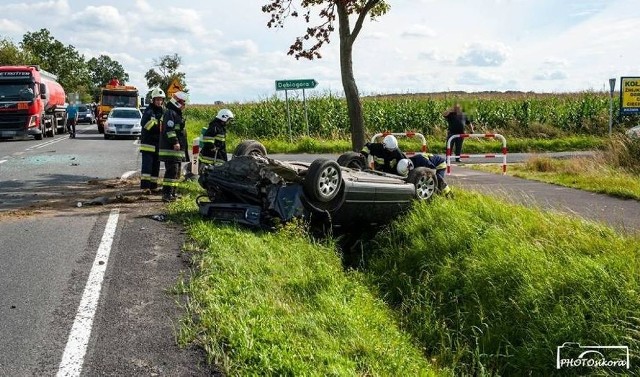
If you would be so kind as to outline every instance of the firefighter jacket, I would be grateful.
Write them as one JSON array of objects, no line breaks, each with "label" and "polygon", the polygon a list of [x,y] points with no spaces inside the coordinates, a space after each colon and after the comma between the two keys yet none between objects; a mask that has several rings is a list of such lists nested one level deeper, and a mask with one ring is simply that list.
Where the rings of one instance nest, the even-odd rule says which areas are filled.
[{"label": "firefighter jacket", "polygon": [[208,124],[209,125],[202,138],[203,146],[199,156],[199,162],[202,163],[212,165],[220,165],[227,161],[226,142],[226,126],[220,119],[216,118]]},{"label": "firefighter jacket", "polygon": [[146,109],[142,116],[141,123],[142,130],[141,131],[140,146],[139,150],[142,152],[154,153],[158,152],[159,148],[160,131],[164,109],[162,106],[155,106],[154,104],[150,104]]},{"label": "firefighter jacket", "polygon": [[[180,143],[181,140],[186,139],[185,132],[185,122],[182,115],[182,111],[170,102],[169,102],[162,118],[162,127],[160,137],[160,143],[159,156],[161,161],[182,162],[186,149],[186,143]],[[180,144],[180,150],[174,150],[174,145]]]},{"label": "firefighter jacket", "polygon": [[396,174],[396,168],[398,161],[407,157],[398,149],[391,151],[385,148],[382,143],[366,143],[361,152],[367,158],[370,154],[373,158],[374,164],[374,169],[382,171],[387,173]]},{"label": "firefighter jacket", "polygon": [[417,153],[417,154],[409,158],[413,163],[415,167],[425,167],[436,170],[446,169],[446,160],[441,156],[428,153]]}]

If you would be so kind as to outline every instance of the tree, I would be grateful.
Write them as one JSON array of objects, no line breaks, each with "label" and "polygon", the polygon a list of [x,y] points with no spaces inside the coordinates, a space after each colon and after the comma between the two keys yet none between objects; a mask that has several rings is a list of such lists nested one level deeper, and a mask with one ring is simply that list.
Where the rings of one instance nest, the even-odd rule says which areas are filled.
[{"label": "tree", "polygon": [[2,39],[0,42],[0,65],[25,65],[34,64],[36,61],[36,57],[31,54],[30,52],[22,50],[19,46],[15,45],[12,41],[6,39]]},{"label": "tree", "polygon": [[129,76],[120,63],[111,59],[108,55],[101,55],[97,58],[91,58],[87,63],[91,85],[92,85],[91,90],[95,99],[99,98],[100,88],[104,87],[113,77],[118,78],[122,84],[129,81]]},{"label": "tree", "polygon": [[84,57],[71,45],[66,46],[52,36],[48,30],[44,28],[36,32],[28,32],[23,36],[23,40],[20,44],[21,48],[36,57],[37,63],[45,70],[57,75],[58,81],[67,92],[78,92],[82,95],[87,93],[80,92],[90,86],[89,71]]},{"label": "tree", "polygon": [[[300,0],[300,4],[304,11],[302,16],[307,24],[311,24],[311,12],[314,7],[319,10],[318,15],[320,19],[318,26],[307,27],[306,33],[300,37],[290,46],[288,55],[293,55],[296,59],[303,58],[310,59],[321,58],[319,51],[323,44],[330,42],[330,36],[333,31],[337,13],[338,23],[341,77],[346,99],[351,129],[352,141],[352,147],[355,152],[361,150],[365,142],[365,133],[361,102],[354,76],[352,59],[353,45],[362,28],[364,20],[368,16],[373,20],[387,12],[390,7],[384,0]],[[272,0],[270,4],[264,5],[261,10],[272,15],[266,26],[284,28],[284,20],[289,17],[300,17],[299,13],[292,7],[293,0]],[[350,15],[356,16],[355,23],[352,30],[350,23]],[[308,40],[316,40],[313,45],[307,47]]]},{"label": "tree", "polygon": [[[162,89],[167,92],[169,86],[174,79],[177,79],[185,92],[188,92],[185,86],[185,73],[177,71],[182,62],[181,58],[176,52],[172,55],[166,55],[162,56],[157,60],[154,59],[154,68],[149,69],[145,75],[145,80],[146,78],[148,88],[160,87]],[[148,92],[147,98],[150,94]]]}]

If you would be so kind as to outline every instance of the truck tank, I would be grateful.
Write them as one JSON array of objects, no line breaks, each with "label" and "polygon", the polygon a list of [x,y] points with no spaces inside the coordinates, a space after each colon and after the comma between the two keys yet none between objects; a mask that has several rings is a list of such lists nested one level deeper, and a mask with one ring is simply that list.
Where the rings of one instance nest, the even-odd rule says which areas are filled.
[{"label": "truck tank", "polygon": [[55,81],[51,80],[43,76],[42,81],[47,87],[48,98],[45,104],[45,111],[48,112],[57,107],[64,107],[66,96],[65,92],[61,85]]}]

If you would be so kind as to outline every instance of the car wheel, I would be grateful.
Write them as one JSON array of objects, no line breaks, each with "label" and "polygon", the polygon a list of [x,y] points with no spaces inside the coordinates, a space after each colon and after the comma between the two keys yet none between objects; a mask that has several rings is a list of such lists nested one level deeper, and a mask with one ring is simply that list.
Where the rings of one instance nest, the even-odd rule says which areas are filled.
[{"label": "car wheel", "polygon": [[366,166],[366,162],[364,157],[360,153],[354,152],[346,152],[339,156],[337,160],[338,165],[358,170],[364,170]]},{"label": "car wheel", "polygon": [[322,158],[313,161],[308,170],[303,183],[303,187],[306,196],[312,200],[325,203],[329,202],[337,196],[342,186],[342,175],[340,167],[336,162]]},{"label": "car wheel", "polygon": [[238,145],[235,150],[233,154],[234,157],[250,155],[257,155],[266,157],[267,153],[266,148],[259,142],[255,140],[245,140]]},{"label": "car wheel", "polygon": [[410,183],[414,184],[416,192],[416,197],[420,200],[430,200],[433,196],[437,189],[438,185],[438,180],[435,172],[427,168],[423,167],[419,167],[410,171],[407,180]]},{"label": "car wheel", "polygon": [[100,134],[104,133],[104,126],[100,124],[98,124],[98,131]]},{"label": "car wheel", "polygon": [[105,134],[104,133],[104,138],[105,140],[109,140],[111,137],[109,135]]}]

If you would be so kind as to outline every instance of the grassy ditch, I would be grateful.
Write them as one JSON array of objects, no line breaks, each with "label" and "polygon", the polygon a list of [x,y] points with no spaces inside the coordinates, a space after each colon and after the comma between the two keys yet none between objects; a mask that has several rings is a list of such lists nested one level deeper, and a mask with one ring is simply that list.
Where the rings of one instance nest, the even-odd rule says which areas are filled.
[{"label": "grassy ditch", "polygon": [[[533,157],[525,163],[510,164],[507,170],[507,174],[522,178],[535,180],[623,198],[640,200],[640,167],[637,162],[640,157],[640,140],[627,138],[619,136],[606,141],[604,150],[592,157],[584,157],[565,160],[557,160],[546,157]],[[496,165],[484,164],[482,165],[470,165],[471,168],[496,173],[501,173],[501,167]]]},{"label": "grassy ditch", "polygon": [[429,363],[407,335],[400,330],[394,314],[370,290],[358,272],[343,272],[340,256],[330,242],[325,244],[311,241],[301,226],[294,224],[274,233],[255,232],[233,226],[217,225],[199,218],[192,200],[184,200],[172,207],[174,217],[185,224],[192,242],[186,247],[192,253],[195,272],[190,280],[180,282],[178,291],[188,295],[187,316],[180,327],[178,339],[181,344],[195,343],[205,349],[210,362],[220,366],[227,375],[397,375],[415,376],[436,375]]},{"label": "grassy ditch", "polygon": [[[640,239],[620,236],[609,228],[566,216],[507,204],[476,194],[457,192],[455,200],[436,200],[429,204],[421,203],[408,215],[370,241],[368,248],[376,251],[366,258],[366,274],[387,303],[399,313],[404,329],[418,341],[435,364],[452,368],[456,375],[551,375],[556,373],[556,349],[565,342],[577,342],[583,345],[627,345],[632,351],[632,367],[640,361]],[[599,369],[601,373],[621,373],[627,371]],[[587,369],[567,371],[578,374],[593,373]]]},{"label": "grassy ditch", "polygon": [[[640,362],[640,238],[620,235],[609,228],[563,215],[507,204],[481,195],[457,190],[454,201],[438,197],[430,203],[418,203],[411,212],[365,243],[358,270],[345,269],[334,242],[312,240],[297,223],[270,234],[204,221],[197,215],[193,197],[201,190],[191,183],[187,197],[170,207],[173,220],[184,223],[191,240],[184,248],[192,253],[194,271],[190,280],[179,282],[177,291],[188,296],[187,314],[178,332],[179,343],[200,345],[206,352],[210,362],[220,366],[227,375],[551,375],[556,373],[556,348],[569,341],[587,345],[627,345],[631,351],[631,367]],[[624,373],[623,369],[598,369],[599,374]],[[594,371],[575,369],[562,372],[585,375]]]}]

